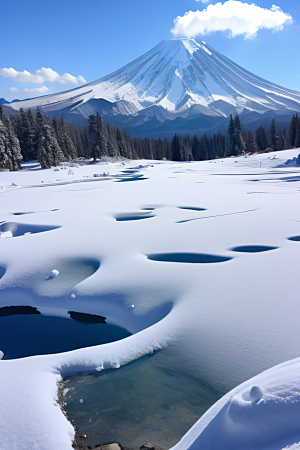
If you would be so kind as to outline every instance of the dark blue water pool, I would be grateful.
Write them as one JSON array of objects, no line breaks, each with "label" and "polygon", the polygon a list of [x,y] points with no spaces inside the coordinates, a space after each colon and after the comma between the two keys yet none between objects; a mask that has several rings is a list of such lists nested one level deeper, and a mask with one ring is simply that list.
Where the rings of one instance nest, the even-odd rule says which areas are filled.
[{"label": "dark blue water pool", "polygon": [[20,315],[12,315],[0,317],[0,349],[4,354],[4,359],[13,359],[36,355],[40,355],[58,353],[107,343],[119,340],[127,337],[132,334],[123,328],[114,325],[103,323],[82,323],[70,318],[65,318],[49,316],[44,316],[40,314],[34,314],[26,315],[22,314]]}]

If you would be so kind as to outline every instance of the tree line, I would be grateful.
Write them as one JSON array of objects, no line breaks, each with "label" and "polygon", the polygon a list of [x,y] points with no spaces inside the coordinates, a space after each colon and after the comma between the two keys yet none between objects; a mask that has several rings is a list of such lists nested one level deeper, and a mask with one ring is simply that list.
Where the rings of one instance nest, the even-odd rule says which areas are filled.
[{"label": "tree line", "polygon": [[201,136],[179,135],[175,134],[172,140],[164,139],[135,138],[131,139],[125,130],[117,128],[105,123],[100,114],[89,116],[87,128],[80,128],[66,123],[62,115],[60,120],[42,114],[38,108],[35,114],[29,109],[25,110],[21,108],[18,114],[5,118],[0,104],[0,170],[20,170],[22,161],[29,161],[38,160],[43,168],[47,168],[58,165],[64,161],[71,161],[79,157],[98,159],[107,156],[115,158],[169,160],[180,161],[197,161],[235,156],[245,153],[253,153],[257,151],[274,150],[280,150],[295,147],[300,147],[300,120],[297,114],[293,115],[289,128],[278,129],[273,118],[269,129],[265,129],[261,124],[255,131],[242,130],[239,115],[234,118],[230,115],[228,130],[226,135],[219,132],[209,136],[205,133]]}]

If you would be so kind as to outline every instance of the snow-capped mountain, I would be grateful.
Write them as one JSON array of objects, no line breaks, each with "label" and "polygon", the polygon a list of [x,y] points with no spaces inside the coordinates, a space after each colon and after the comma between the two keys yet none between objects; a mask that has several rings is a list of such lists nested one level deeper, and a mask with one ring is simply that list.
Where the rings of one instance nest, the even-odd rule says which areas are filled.
[{"label": "snow-capped mountain", "polygon": [[65,112],[82,115],[86,118],[97,111],[109,117],[123,116],[134,117],[144,118],[144,122],[154,115],[158,121],[173,120],[177,117],[194,117],[198,115],[219,118],[227,118],[230,113],[239,113],[252,112],[260,115],[270,112],[287,114],[300,110],[300,93],[271,83],[251,73],[220,54],[202,40],[201,44],[192,39],[183,38],[163,41],[142,56],[111,74],[78,88],[65,92],[17,102],[10,105],[13,109],[41,107],[45,113]]}]

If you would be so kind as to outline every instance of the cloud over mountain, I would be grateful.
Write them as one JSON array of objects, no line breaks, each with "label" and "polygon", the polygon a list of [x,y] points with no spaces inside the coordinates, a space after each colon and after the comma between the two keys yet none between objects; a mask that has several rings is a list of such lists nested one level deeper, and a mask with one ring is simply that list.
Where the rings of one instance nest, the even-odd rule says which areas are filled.
[{"label": "cloud over mountain", "polygon": [[26,70],[22,71],[18,71],[13,68],[0,68],[0,76],[7,78],[13,79],[16,81],[24,83],[29,83],[41,84],[45,82],[58,82],[62,84],[71,84],[75,85],[82,84],[86,83],[86,80],[80,75],[76,77],[68,73],[61,75],[57,72],[50,68],[41,67],[43,68],[36,70],[33,74]]},{"label": "cloud over mountain", "polygon": [[285,25],[291,24],[293,20],[291,15],[282,11],[280,7],[274,5],[269,9],[260,7],[253,4],[244,3],[240,1],[232,0],[228,0],[223,4],[220,2],[214,5],[210,5],[202,11],[187,11],[184,16],[178,16],[174,22],[174,26],[171,31],[175,37],[193,37],[210,34],[220,31],[229,31],[229,37],[234,37],[238,35],[244,35],[246,39],[251,39],[256,36],[257,32],[263,28],[272,30],[273,32],[282,30]]}]

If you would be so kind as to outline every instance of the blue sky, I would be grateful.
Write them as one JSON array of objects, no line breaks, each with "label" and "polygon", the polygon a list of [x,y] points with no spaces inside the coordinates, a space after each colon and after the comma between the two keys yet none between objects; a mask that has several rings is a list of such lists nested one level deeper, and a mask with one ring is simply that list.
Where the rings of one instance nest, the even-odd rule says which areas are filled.
[{"label": "blue sky", "polygon": [[[259,0],[254,3],[260,8],[252,11],[248,7],[253,1],[228,1],[234,5],[225,5],[226,0],[220,2],[203,0],[153,0],[149,2],[141,0],[109,0],[54,0],[50,2],[33,0],[0,0],[1,37],[0,44],[0,96],[10,101],[16,98],[23,99],[70,89],[86,82],[93,81],[119,68],[149,50],[162,40],[175,37],[170,31],[173,27],[182,35],[196,34],[196,40],[203,40],[221,53],[252,72],[268,80],[291,89],[300,90],[300,60],[299,56],[300,28],[300,13],[299,0]],[[225,7],[234,7],[234,16],[227,18]],[[193,13],[199,9],[197,21]],[[279,8],[271,10],[273,3]],[[221,17],[217,21],[215,16],[220,13]],[[211,33],[203,35],[203,29]],[[223,32],[227,25],[232,28]],[[269,29],[263,28],[267,22]],[[173,22],[178,16],[177,25]],[[256,28],[256,35],[252,35]],[[190,18],[195,20],[189,23]]]}]

